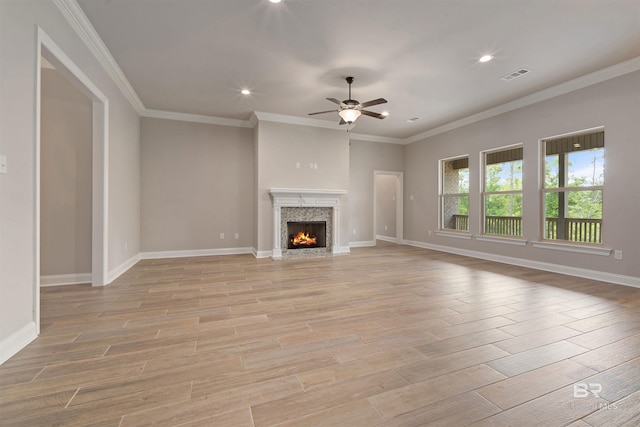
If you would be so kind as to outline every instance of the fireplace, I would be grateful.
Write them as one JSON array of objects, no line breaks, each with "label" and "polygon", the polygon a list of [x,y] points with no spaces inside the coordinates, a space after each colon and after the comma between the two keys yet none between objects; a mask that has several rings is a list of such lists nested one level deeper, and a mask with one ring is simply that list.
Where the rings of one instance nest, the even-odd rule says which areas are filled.
[{"label": "fireplace", "polygon": [[[311,257],[333,255],[341,253],[348,253],[348,249],[343,249],[340,245],[340,198],[348,192],[343,190],[277,189],[273,188],[268,191],[273,200],[273,232],[274,244],[272,254],[273,259]],[[295,233],[304,232],[303,240],[307,240],[306,233],[309,233],[309,240],[313,241],[312,237],[316,238],[315,243],[311,242],[307,245],[290,246],[293,232],[289,230],[290,224],[297,223],[296,227],[302,227]],[[325,229],[313,229],[321,226]]]},{"label": "fireplace", "polygon": [[287,249],[322,248],[326,247],[326,221],[287,221],[287,234],[288,236]]}]

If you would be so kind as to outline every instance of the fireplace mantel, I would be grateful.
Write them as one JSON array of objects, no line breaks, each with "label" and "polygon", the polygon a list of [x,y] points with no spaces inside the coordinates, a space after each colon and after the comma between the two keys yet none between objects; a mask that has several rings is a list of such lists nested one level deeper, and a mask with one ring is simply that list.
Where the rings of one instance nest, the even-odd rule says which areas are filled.
[{"label": "fireplace mantel", "polygon": [[332,208],[332,253],[336,254],[340,252],[340,240],[339,209],[341,196],[346,195],[346,190],[299,189],[282,188],[271,188],[269,193],[273,201],[273,237],[274,245],[271,258],[278,259],[282,258],[281,233],[281,208],[298,207],[321,207]]},{"label": "fireplace mantel", "polygon": [[273,188],[268,191],[273,200],[274,207],[328,207],[339,206],[341,196],[347,194],[347,190],[301,189]]}]

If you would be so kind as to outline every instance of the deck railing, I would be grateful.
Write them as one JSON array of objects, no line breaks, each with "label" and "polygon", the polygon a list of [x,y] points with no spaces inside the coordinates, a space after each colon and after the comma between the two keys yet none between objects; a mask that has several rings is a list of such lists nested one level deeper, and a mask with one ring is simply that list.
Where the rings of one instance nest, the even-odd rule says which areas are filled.
[{"label": "deck railing", "polygon": [[487,216],[485,219],[485,234],[493,234],[511,236],[522,236],[522,217],[494,216]]},{"label": "deck railing", "polygon": [[[562,240],[567,240],[576,242],[593,243],[601,244],[601,231],[602,219],[588,219],[566,218],[564,220],[564,232],[567,237]],[[558,238],[560,222],[558,218],[546,218],[545,227],[545,238],[554,240]]]},{"label": "deck railing", "polygon": [[455,226],[455,230],[468,231],[468,215],[459,215],[455,214],[454,216],[453,214]]},{"label": "deck railing", "polygon": [[[584,243],[601,243],[601,233],[602,219],[571,218],[565,218],[561,225],[558,218],[546,218],[545,223],[544,238],[551,240],[565,240]],[[522,236],[522,217],[496,216],[486,216],[484,234],[491,234],[507,236]],[[456,230],[464,231],[468,231],[468,215],[453,215]],[[565,238],[561,238],[563,232],[562,229],[564,229]],[[563,226],[559,230],[559,225]]]}]

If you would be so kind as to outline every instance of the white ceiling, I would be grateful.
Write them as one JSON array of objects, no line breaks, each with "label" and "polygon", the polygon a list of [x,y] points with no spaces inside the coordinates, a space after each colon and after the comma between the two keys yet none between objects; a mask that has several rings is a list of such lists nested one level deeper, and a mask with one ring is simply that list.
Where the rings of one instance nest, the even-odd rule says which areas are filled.
[{"label": "white ceiling", "polygon": [[[406,138],[622,62],[640,56],[640,0],[285,0],[275,5],[266,0],[77,0],[146,108],[248,121],[253,111],[308,118],[307,113],[332,109],[335,105],[324,98],[347,99],[346,76],[355,76],[352,97],[362,102],[383,96],[389,103],[369,108],[376,112],[388,111],[390,116],[383,120],[363,116],[358,119],[355,133],[394,138]],[[499,77],[525,67],[532,72],[506,83]],[[340,119],[335,112],[313,117],[335,123]],[[488,52],[496,58],[482,65],[477,59]],[[249,97],[239,94],[243,87],[254,92]],[[405,121],[413,116],[420,119],[410,124]]]}]

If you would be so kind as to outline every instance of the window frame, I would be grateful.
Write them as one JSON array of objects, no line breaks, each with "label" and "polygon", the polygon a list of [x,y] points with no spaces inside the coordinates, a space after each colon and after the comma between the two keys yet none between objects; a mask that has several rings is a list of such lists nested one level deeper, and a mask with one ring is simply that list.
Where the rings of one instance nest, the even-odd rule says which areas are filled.
[{"label": "window frame", "polygon": [[445,163],[466,159],[467,163],[468,176],[470,181],[470,158],[469,154],[464,154],[457,156],[441,159],[439,160],[438,177],[438,226],[437,231],[442,232],[449,233],[470,234],[469,219],[469,212],[467,215],[467,229],[463,230],[451,228],[445,228],[444,223],[445,217],[444,212],[446,199],[456,197],[458,198],[467,197],[467,206],[469,206],[470,194],[471,193],[470,182],[466,193],[445,193]]},{"label": "window frame", "polygon": [[[486,237],[494,237],[508,239],[524,240],[524,176],[524,143],[517,143],[480,152],[481,176],[481,185],[480,190],[481,202],[481,213],[480,224],[481,236]],[[518,160],[522,161],[522,169],[521,176],[522,184],[520,190],[494,191],[487,191],[487,156],[491,154],[508,151],[514,149],[522,149],[522,158]],[[497,195],[519,195],[522,201],[522,211],[520,219],[520,235],[503,234],[491,233],[487,233],[486,226],[486,196]]]},{"label": "window frame", "polygon": [[[604,234],[605,224],[604,193],[606,182],[603,175],[603,185],[592,186],[569,186],[567,180],[561,188],[558,181],[558,187],[546,187],[546,180],[547,156],[547,143],[562,139],[596,134],[605,132],[605,128],[602,126],[540,139],[540,207],[541,211],[540,218],[540,242],[549,245],[554,245],[585,246],[591,248],[600,248],[605,246],[602,238]],[[601,191],[601,204],[602,218],[600,219],[599,238],[599,242],[592,242],[578,241],[566,239],[553,239],[547,238],[546,221],[547,221],[546,208],[546,199],[548,194],[559,193],[564,193],[566,196],[564,201],[565,205],[564,211],[568,211],[568,194],[572,192],[583,192],[586,191]],[[569,166],[568,155],[573,152],[586,151],[589,149],[577,150],[556,153],[566,157],[563,163],[564,169],[563,175],[568,178]],[[603,135],[603,143],[602,147],[596,147],[604,149],[604,158],[603,173],[606,173],[606,145],[604,142],[605,137]]]}]

